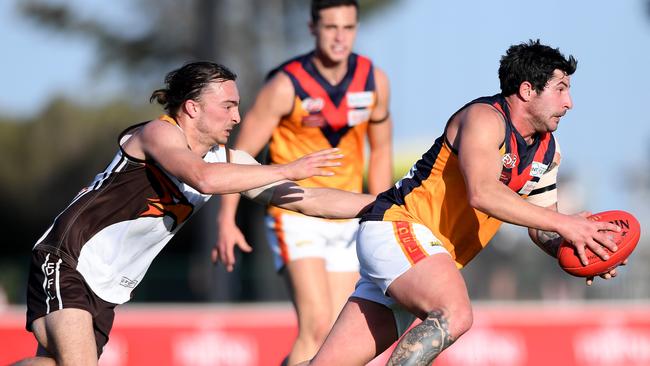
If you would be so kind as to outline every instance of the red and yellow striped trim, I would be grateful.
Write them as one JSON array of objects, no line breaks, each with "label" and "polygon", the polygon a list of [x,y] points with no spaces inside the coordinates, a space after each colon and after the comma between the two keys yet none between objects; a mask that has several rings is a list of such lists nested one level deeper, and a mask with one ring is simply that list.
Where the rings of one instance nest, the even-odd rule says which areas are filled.
[{"label": "red and yellow striped trim", "polygon": [[428,256],[428,255],[419,242],[414,234],[412,224],[404,221],[394,221],[393,225],[395,236],[402,250],[412,266]]},{"label": "red and yellow striped trim", "polygon": [[282,215],[274,215],[274,230],[277,239],[281,257],[285,265],[289,263],[290,257],[289,259],[290,254],[284,235]]}]

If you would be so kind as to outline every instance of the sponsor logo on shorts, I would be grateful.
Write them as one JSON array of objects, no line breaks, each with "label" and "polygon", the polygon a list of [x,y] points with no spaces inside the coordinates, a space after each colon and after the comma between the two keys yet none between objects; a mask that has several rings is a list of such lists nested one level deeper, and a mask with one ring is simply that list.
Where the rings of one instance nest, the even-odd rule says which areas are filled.
[{"label": "sponsor logo on shorts", "polygon": [[442,248],[443,244],[443,243],[438,240],[434,241],[430,241],[429,244],[429,245],[433,247],[437,246],[441,246]]},{"label": "sponsor logo on shorts", "polygon": [[138,281],[136,280],[132,280],[128,278],[123,276],[121,279],[120,284],[121,286],[129,288],[135,288],[138,283]]},{"label": "sponsor logo on shorts", "polygon": [[312,241],[310,240],[299,240],[301,241],[297,241],[295,244],[296,247],[302,247],[307,246],[312,244]]},{"label": "sponsor logo on shorts", "polygon": [[414,232],[411,224],[407,222],[397,221],[393,223],[397,241],[405,254],[409,262],[413,265],[426,257],[427,255],[417,239]]},{"label": "sponsor logo on shorts", "polygon": [[56,263],[52,262],[47,262],[41,267],[46,277],[45,290],[46,294],[49,299],[56,299],[55,273],[57,269],[56,268]]}]

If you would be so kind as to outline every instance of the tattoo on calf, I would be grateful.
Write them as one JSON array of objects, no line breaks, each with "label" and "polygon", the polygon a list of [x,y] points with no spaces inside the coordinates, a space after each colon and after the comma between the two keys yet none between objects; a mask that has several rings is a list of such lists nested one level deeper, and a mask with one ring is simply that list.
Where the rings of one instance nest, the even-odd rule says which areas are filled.
[{"label": "tattoo on calf", "polygon": [[448,321],[441,311],[431,311],[423,322],[406,333],[393,352],[386,366],[428,366],[441,352],[452,344],[456,340],[450,335]]}]

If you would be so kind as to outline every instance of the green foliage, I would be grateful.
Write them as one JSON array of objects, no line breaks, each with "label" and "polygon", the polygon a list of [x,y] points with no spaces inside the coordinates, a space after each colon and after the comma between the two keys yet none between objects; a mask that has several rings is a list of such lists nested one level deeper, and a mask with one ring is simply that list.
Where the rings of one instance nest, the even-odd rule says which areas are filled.
[{"label": "green foliage", "polygon": [[[309,12],[309,2],[304,0],[274,0],[271,5],[268,0],[251,0],[227,3],[219,0],[188,0],[179,2],[171,0],[138,0],[129,5],[142,16],[134,16],[138,23],[131,26],[115,26],[101,14],[82,15],[73,5],[42,0],[23,0],[18,5],[22,14],[44,30],[49,29],[57,32],[87,39],[97,45],[96,70],[102,73],[108,66],[116,65],[128,74],[157,78],[159,74],[189,60],[210,58],[227,59],[243,51],[256,55],[269,39],[267,29],[253,26],[247,21],[233,23],[232,19],[242,15],[249,18],[264,16],[258,12],[268,6],[276,6],[281,9],[296,8],[302,17],[286,15],[280,21],[288,24],[285,28],[289,30],[298,29],[302,37],[309,37],[305,25]],[[360,0],[361,18],[366,17],[396,0]],[[242,50],[227,49],[242,44],[248,45]],[[235,37],[239,40],[233,44],[228,42],[227,37]],[[249,73],[258,71],[248,69]]]}]

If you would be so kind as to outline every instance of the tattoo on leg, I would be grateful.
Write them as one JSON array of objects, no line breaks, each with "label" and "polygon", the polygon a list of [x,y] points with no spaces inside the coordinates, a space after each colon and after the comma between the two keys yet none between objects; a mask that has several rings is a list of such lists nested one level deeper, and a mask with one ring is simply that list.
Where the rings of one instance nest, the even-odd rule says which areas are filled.
[{"label": "tattoo on leg", "polygon": [[450,335],[448,321],[441,311],[431,311],[423,322],[406,333],[400,342],[398,343],[389,360],[386,366],[428,366],[441,352],[452,344],[456,340]]}]

